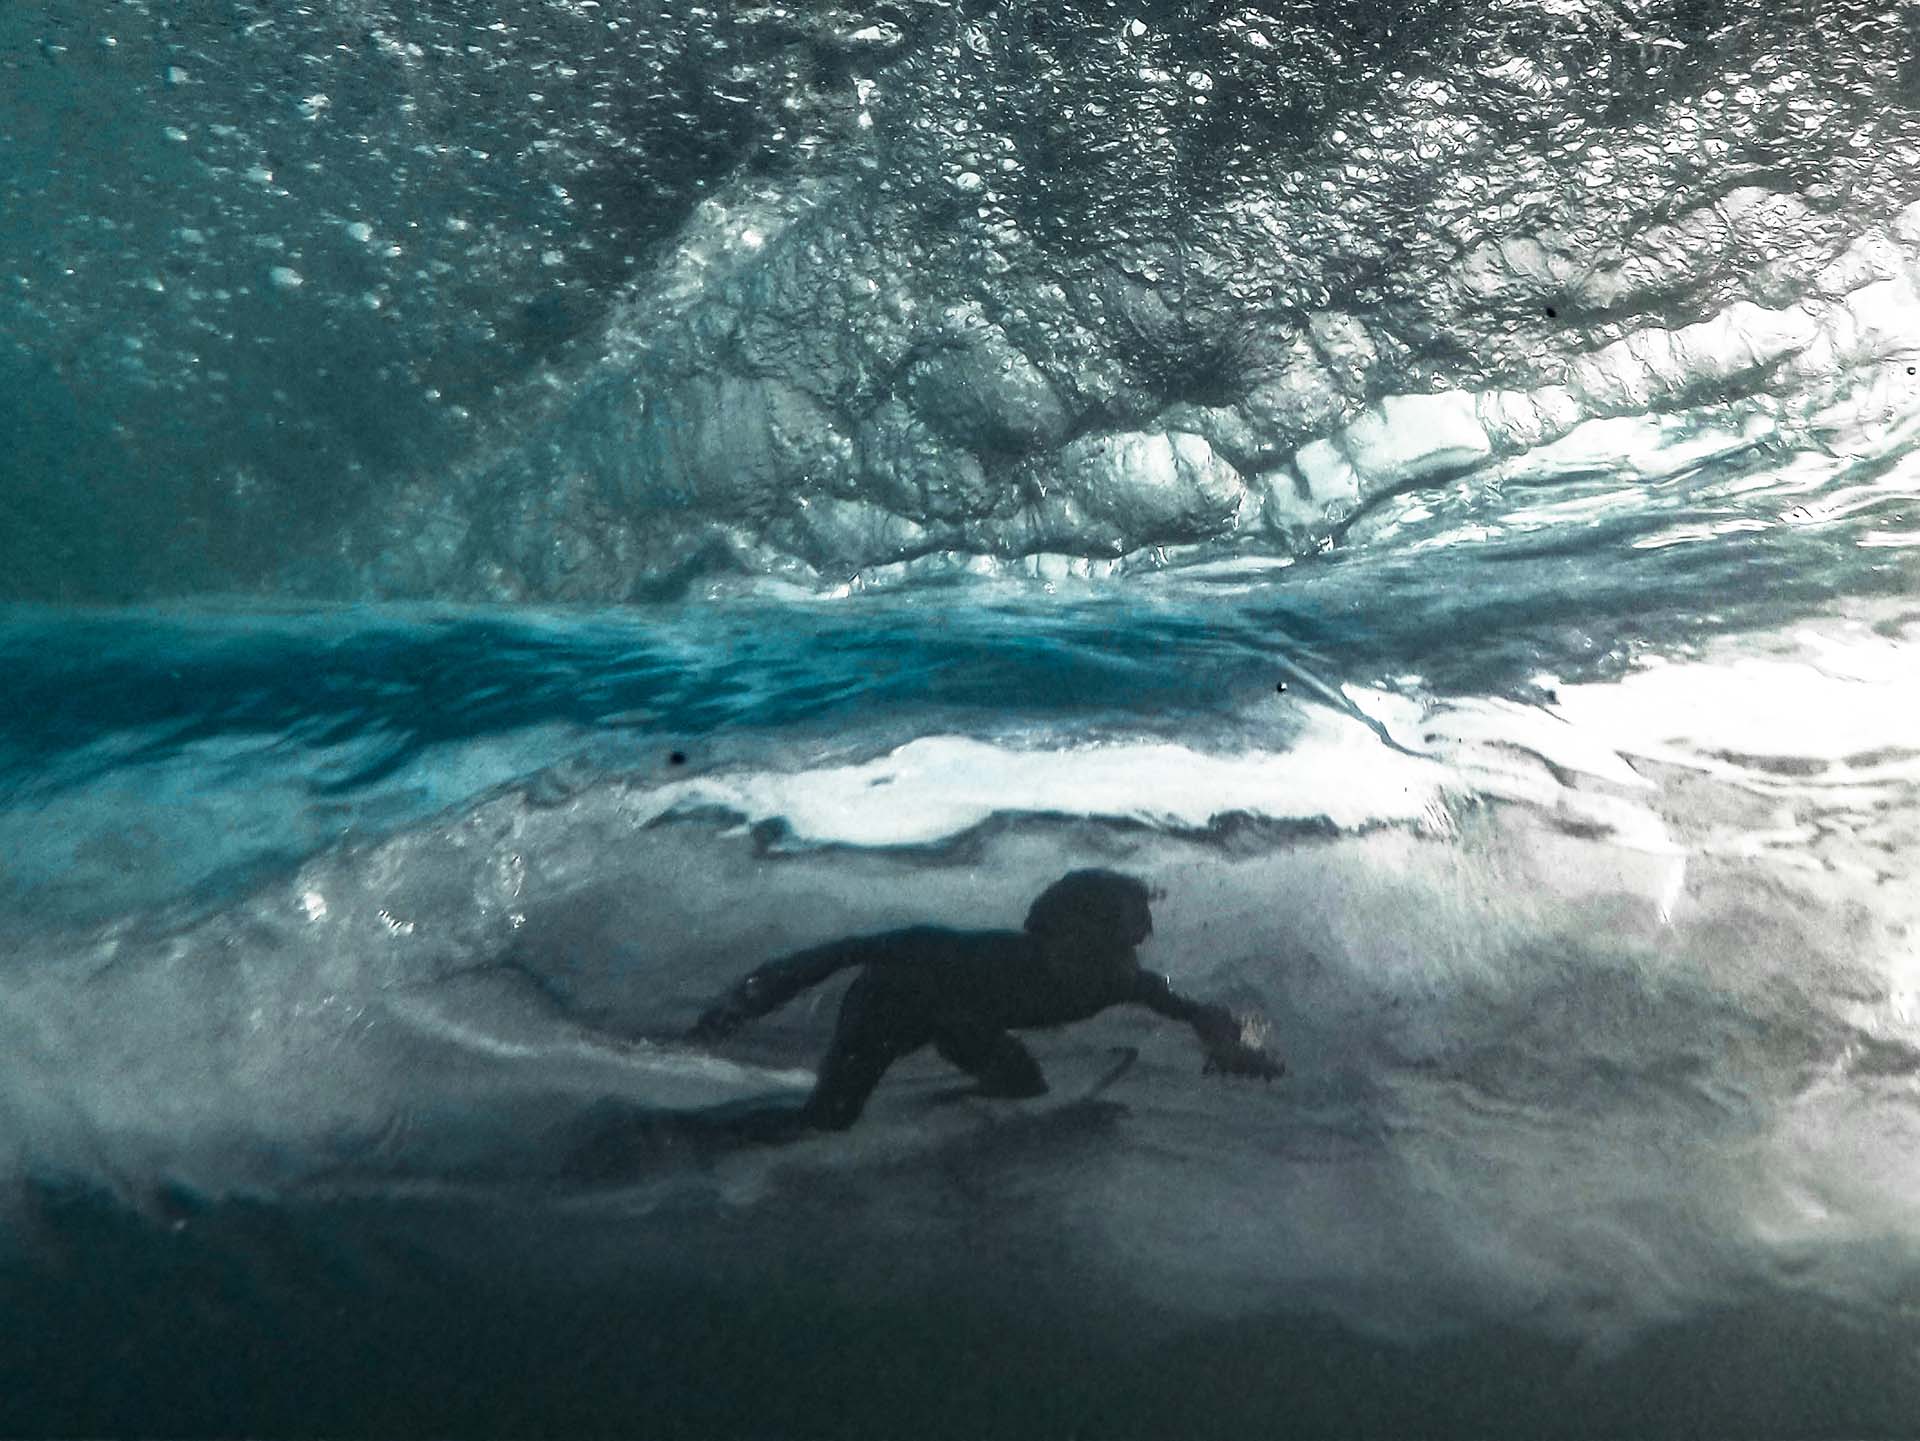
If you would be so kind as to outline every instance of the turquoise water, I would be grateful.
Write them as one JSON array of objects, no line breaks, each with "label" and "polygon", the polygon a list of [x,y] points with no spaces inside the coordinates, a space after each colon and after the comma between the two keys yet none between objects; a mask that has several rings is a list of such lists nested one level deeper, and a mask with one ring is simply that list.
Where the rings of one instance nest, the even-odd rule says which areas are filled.
[{"label": "turquoise water", "polygon": [[[1800,517],[1761,457],[1639,492],[1609,483],[1573,523],[1528,522],[1512,499],[1478,499],[1423,523],[1388,524],[1379,538],[1286,566],[1241,562],[1171,571],[1136,584],[969,582],[803,604],[749,595],[620,609],[226,606],[94,611],[15,608],[0,628],[11,703],[0,737],[0,783],[15,917],[75,903],[107,917],[120,905],[230,894],[230,885],[344,839],[376,837],[543,769],[644,774],[783,744],[873,746],[947,724],[974,734],[1103,732],[1220,738],[1242,732],[1247,710],[1290,681],[1293,699],[1341,707],[1340,684],[1385,685],[1411,696],[1492,695],[1541,700],[1540,674],[1600,681],[1724,636],[1781,630],[1843,602],[1897,605],[1913,586],[1909,551],[1861,543],[1920,504],[1898,479],[1826,523]],[[120,877],[86,867],[72,829],[121,838]],[[1677,544],[1647,544],[1705,521],[1722,533]],[[1577,486],[1560,486],[1554,503],[1580,509]]]}]

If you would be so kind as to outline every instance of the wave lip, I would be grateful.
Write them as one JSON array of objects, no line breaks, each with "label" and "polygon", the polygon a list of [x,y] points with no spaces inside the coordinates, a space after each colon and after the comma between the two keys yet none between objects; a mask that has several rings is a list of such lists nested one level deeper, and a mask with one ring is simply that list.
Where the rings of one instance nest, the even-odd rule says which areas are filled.
[{"label": "wave lip", "polygon": [[[1432,14],[1397,40],[1424,58],[1344,54],[1339,4],[1289,19],[1287,41],[1237,9],[1110,33],[1072,12],[1030,35],[1007,18],[924,13],[842,111],[813,109],[822,153],[846,158],[717,187],[610,321],[602,355],[566,375],[545,421],[454,477],[425,476],[348,548],[347,585],[533,596],[629,594],[723,568],[786,576],[820,588],[984,570],[1149,569],[1197,550],[1295,556],[1319,550],[1387,496],[1464,480],[1483,493],[1581,426],[1635,416],[1804,454],[1904,445],[1920,394],[1906,376],[1920,304],[1920,151],[1904,139],[1864,147],[1847,111],[1905,110],[1882,78],[1900,64],[1880,32],[1816,48],[1738,3],[1713,21],[1713,77],[1687,63],[1704,37],[1667,14],[1627,48],[1668,73],[1636,104],[1607,88],[1649,67],[1593,68],[1627,42],[1585,17],[1533,5],[1537,44],[1478,10]],[[1756,169],[1793,115],[1792,160]],[[1737,137],[1685,149],[1657,143],[1659,133]],[[428,526],[448,541],[431,554],[405,537]],[[1561,135],[1549,153],[1496,136]],[[1571,480],[1542,455],[1533,480]]]}]

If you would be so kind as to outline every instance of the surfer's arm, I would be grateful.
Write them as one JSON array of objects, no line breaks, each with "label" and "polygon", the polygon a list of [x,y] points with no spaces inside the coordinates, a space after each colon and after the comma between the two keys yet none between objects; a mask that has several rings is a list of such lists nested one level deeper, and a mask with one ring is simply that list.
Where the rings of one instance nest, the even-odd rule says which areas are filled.
[{"label": "surfer's arm", "polygon": [[1262,1044],[1267,1025],[1257,1017],[1237,1015],[1223,1006],[1196,1001],[1175,991],[1167,977],[1141,970],[1136,978],[1130,1001],[1192,1028],[1207,1056],[1205,1071],[1272,1079],[1285,1075],[1284,1064],[1268,1054]]},{"label": "surfer's arm", "polygon": [[689,1033],[693,1040],[712,1041],[726,1037],[748,1021],[771,1012],[805,990],[841,970],[882,960],[890,949],[890,936],[870,936],[843,939],[800,950],[762,965],[743,978],[703,1012]]}]

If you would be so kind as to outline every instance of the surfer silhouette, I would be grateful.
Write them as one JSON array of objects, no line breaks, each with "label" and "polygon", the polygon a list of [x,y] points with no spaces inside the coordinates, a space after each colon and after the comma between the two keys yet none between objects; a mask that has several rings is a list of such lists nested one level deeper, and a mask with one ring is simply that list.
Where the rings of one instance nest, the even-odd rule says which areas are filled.
[{"label": "surfer silhouette", "polygon": [[945,1060],[976,1078],[981,1096],[1032,1097],[1048,1090],[1041,1069],[1012,1031],[1063,1026],[1121,1004],[1136,1004],[1192,1027],[1206,1055],[1205,1071],[1274,1080],[1285,1067],[1262,1049],[1260,1022],[1177,994],[1168,978],[1141,969],[1135,950],[1153,931],[1147,887],[1136,878],[1104,869],[1074,871],[1048,887],[1032,904],[1021,931],[960,931],[926,925],[833,941],[776,959],[751,972],[701,1015],[690,1035],[701,1042],[716,1042],[843,969],[861,968],[846,995],[813,1092],[796,1119],[806,1128],[841,1130],[854,1124],[883,1074],[893,1062],[931,1044]]}]

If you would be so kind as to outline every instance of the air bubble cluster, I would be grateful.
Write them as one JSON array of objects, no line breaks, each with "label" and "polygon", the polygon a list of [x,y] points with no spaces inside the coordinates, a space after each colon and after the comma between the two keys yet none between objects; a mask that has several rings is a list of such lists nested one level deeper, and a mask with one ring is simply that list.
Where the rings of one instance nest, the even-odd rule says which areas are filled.
[{"label": "air bubble cluster", "polygon": [[[1286,555],[1320,547],[1385,494],[1482,473],[1619,417],[1710,424],[1790,450],[1899,424],[1920,309],[1920,12],[1851,0],[1652,0],[1626,8],[1528,0],[889,0],[713,6],[685,0],[505,0],[479,12],[358,0],[248,8],[196,19],[139,0],[117,8],[111,51],[52,0],[17,0],[0,24],[42,42],[12,48],[0,96],[0,333],[14,451],[45,481],[0,519],[15,589],[296,587],[313,593],[615,598],[672,589],[719,569],[837,587],[866,576],[1004,568],[1115,569],[1221,545]],[[44,116],[77,105],[114,145],[59,151]],[[94,520],[110,490],[120,530]]]}]

